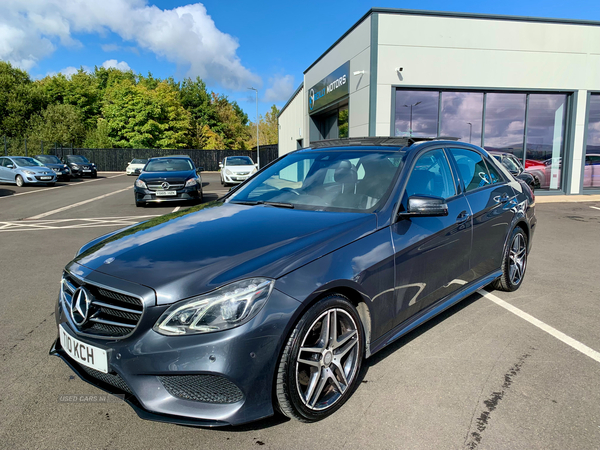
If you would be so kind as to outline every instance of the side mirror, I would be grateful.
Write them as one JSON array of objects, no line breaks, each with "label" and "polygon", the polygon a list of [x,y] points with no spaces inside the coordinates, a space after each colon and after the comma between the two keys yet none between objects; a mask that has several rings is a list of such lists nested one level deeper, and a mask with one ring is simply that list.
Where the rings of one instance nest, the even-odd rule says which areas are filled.
[{"label": "side mirror", "polygon": [[408,200],[408,207],[407,211],[398,214],[399,217],[407,217],[420,216],[425,217],[444,216],[448,216],[448,207],[445,199],[439,197],[423,196],[411,196]]},{"label": "side mirror", "polygon": [[222,170],[223,166],[223,163],[221,162],[219,162],[219,166]]},{"label": "side mirror", "polygon": [[14,165],[10,164],[6,166],[8,169],[13,169],[14,167]]},{"label": "side mirror", "polygon": [[259,167],[258,164],[254,164],[255,167],[258,171]]},{"label": "side mirror", "polygon": [[199,173],[203,171],[205,169],[202,167],[198,167],[196,170],[197,173]]}]

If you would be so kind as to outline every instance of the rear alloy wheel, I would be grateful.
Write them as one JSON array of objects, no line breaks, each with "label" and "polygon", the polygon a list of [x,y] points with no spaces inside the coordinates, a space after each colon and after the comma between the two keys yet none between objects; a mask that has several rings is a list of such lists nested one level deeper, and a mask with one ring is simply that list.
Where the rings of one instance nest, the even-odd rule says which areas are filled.
[{"label": "rear alloy wheel", "polygon": [[329,416],[342,406],[355,389],[364,353],[364,337],[359,316],[354,306],[345,297],[334,295],[324,299],[309,309],[294,329],[283,351],[277,374],[276,395],[280,411],[287,416],[305,422],[313,422]]},{"label": "rear alloy wheel", "polygon": [[525,274],[527,263],[527,237],[522,228],[516,227],[513,231],[508,245],[505,251],[502,264],[502,276],[495,281],[491,286],[495,289],[510,292],[517,290],[520,286],[523,280]]},{"label": "rear alloy wheel", "polygon": [[24,185],[24,181],[21,175],[17,175],[15,181],[17,186],[19,187],[23,187]]}]

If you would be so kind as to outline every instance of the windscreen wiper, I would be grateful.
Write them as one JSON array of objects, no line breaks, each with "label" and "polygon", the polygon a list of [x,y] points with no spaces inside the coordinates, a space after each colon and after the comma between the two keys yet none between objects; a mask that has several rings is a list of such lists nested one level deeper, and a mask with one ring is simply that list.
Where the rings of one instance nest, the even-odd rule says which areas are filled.
[{"label": "windscreen wiper", "polygon": [[290,203],[281,202],[259,201],[231,201],[231,203],[247,205],[252,205],[250,206],[259,205],[266,205],[275,207],[288,208],[293,209],[294,205]]}]

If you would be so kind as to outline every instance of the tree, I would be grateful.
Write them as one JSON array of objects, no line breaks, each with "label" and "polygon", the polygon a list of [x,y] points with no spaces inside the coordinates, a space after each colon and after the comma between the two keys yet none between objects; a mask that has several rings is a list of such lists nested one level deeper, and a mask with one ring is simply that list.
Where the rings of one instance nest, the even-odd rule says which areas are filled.
[{"label": "tree", "polygon": [[[260,139],[259,144],[262,145],[278,144],[278,118],[279,110],[276,105],[272,105],[270,110],[263,116],[259,115],[259,135]],[[253,148],[257,146],[256,135],[256,123],[250,123],[250,130],[251,134],[250,145]]]},{"label": "tree", "polygon": [[24,136],[28,126],[29,121],[32,115],[40,111],[46,107],[47,101],[43,92],[36,83],[32,82],[27,72],[17,68],[12,67],[10,63],[0,61],[0,135],[5,135],[9,137],[20,137]]},{"label": "tree", "polygon": [[27,134],[29,140],[36,142],[44,141],[49,143],[72,144],[75,146],[79,146],[83,143],[86,133],[83,114],[79,108],[75,106],[66,104],[50,104],[41,114],[37,115],[32,118],[29,131]]},{"label": "tree", "polygon": [[105,119],[99,118],[96,127],[88,131],[84,143],[84,147],[89,148],[113,148],[113,144],[112,140],[110,136],[110,128],[107,121]]},{"label": "tree", "polygon": [[130,148],[183,148],[187,147],[187,141],[190,124],[190,113],[184,109],[178,100],[176,90],[168,83],[164,81],[160,82],[154,90],[142,85],[137,85],[126,79],[107,88],[104,98],[102,109],[102,113],[108,124],[110,131],[110,136],[116,146]]}]

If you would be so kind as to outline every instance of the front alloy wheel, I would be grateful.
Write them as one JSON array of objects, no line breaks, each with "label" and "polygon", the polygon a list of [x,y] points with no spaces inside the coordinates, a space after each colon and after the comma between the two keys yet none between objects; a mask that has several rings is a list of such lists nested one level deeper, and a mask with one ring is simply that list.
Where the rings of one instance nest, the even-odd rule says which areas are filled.
[{"label": "front alloy wheel", "polygon": [[302,318],[292,333],[284,350],[279,367],[277,382],[277,397],[279,408],[284,415],[308,422],[323,419],[334,412],[349,398],[355,387],[362,360],[364,341],[360,319],[354,306],[343,297],[335,295],[327,298],[313,306]]},{"label": "front alloy wheel", "polygon": [[17,175],[15,181],[17,186],[19,187],[23,187],[24,185],[24,181],[21,175]]}]

